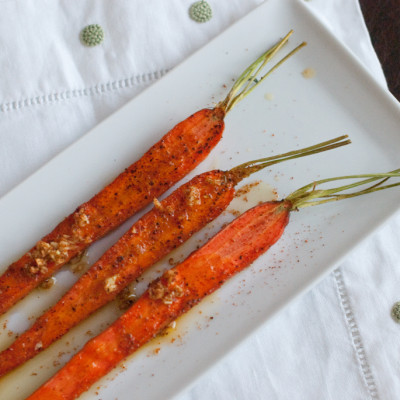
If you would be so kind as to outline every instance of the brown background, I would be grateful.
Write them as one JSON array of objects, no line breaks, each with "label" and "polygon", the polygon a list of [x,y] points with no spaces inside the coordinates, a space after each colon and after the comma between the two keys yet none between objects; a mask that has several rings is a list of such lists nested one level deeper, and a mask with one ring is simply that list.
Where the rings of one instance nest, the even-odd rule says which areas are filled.
[{"label": "brown background", "polygon": [[380,60],[387,80],[389,89],[396,98],[400,101],[400,13],[400,0],[359,0],[361,7],[371,38],[372,43]]}]

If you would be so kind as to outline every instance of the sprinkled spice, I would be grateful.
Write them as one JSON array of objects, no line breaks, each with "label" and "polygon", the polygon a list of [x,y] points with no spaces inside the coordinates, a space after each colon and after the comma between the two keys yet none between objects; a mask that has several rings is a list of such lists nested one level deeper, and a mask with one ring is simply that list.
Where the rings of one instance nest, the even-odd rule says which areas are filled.
[{"label": "sprinkled spice", "polygon": [[398,302],[394,304],[392,308],[391,314],[394,320],[398,323],[400,323],[400,302]]},{"label": "sprinkled spice", "polygon": [[101,26],[97,24],[87,25],[82,31],[81,34],[81,39],[84,44],[91,47],[98,45],[102,43],[104,39],[104,32]]},{"label": "sprinkled spice", "polygon": [[192,19],[197,22],[202,23],[209,21],[212,17],[212,10],[210,6],[206,1],[202,0],[203,1],[198,1],[192,4],[189,10],[189,14],[191,18]]},{"label": "sprinkled spice", "polygon": [[239,197],[249,193],[251,189],[260,184],[260,181],[256,181],[245,185],[236,191],[235,197]]}]

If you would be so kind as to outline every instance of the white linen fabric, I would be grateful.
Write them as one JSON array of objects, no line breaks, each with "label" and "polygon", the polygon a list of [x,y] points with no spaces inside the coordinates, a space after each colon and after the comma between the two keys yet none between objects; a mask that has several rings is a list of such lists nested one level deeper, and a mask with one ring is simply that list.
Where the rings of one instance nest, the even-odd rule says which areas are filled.
[{"label": "white linen fabric", "polygon": [[[79,4],[66,0],[0,0],[0,196],[22,181],[51,158],[223,30],[260,4],[263,0],[209,0],[214,16],[208,23],[197,24],[188,17],[188,8],[194,0],[130,0],[80,0]],[[255,333],[185,392],[179,395],[179,400],[263,399],[400,399],[399,327],[390,316],[391,306],[400,299],[398,284],[400,280],[400,213],[350,255],[342,266]],[[368,35],[357,0],[310,0],[308,4],[334,33],[353,51],[384,86],[385,80]],[[98,23],[104,28],[106,37],[104,44],[91,48],[84,47],[78,40],[80,29],[91,23]]]}]

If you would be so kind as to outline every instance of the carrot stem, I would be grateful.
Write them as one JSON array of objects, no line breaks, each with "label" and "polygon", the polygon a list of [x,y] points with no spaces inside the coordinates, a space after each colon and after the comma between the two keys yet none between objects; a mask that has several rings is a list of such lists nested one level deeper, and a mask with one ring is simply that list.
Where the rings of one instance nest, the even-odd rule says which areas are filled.
[{"label": "carrot stem", "polygon": [[299,50],[307,44],[303,42],[285,56],[262,76],[258,79],[257,77],[262,71],[266,65],[288,41],[294,30],[291,30],[287,35],[276,44],[265,52],[247,68],[242,73],[237,79],[235,83],[224,100],[216,106],[222,109],[227,113],[239,102],[250,93],[265,79],[282,64]]},{"label": "carrot stem", "polygon": [[266,167],[286,161],[322,152],[343,146],[351,143],[347,134],[339,137],[311,146],[298,150],[292,151],[278,155],[251,161],[241,164],[231,169],[230,172],[242,179]]},{"label": "carrot stem", "polygon": [[[400,169],[385,173],[372,174],[350,175],[324,179],[316,181],[302,187],[285,198],[292,203],[292,209],[298,209],[344,199],[358,196],[394,187],[400,185],[400,182],[382,186],[382,184],[390,178],[400,178]],[[347,180],[349,179],[359,179],[358,181],[348,184],[329,189],[316,189],[317,186],[330,182],[340,180]],[[341,192],[378,181],[376,180],[381,180],[381,182],[366,188],[350,193],[341,193]]]}]

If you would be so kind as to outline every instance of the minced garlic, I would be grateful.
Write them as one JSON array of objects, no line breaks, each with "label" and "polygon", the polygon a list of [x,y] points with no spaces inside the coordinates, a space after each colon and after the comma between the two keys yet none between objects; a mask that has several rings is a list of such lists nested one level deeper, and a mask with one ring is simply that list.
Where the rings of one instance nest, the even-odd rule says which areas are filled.
[{"label": "minced garlic", "polygon": [[197,187],[193,186],[190,186],[187,193],[187,202],[189,206],[199,205],[201,204],[201,200],[200,191]]},{"label": "minced garlic", "polygon": [[118,289],[116,282],[118,278],[118,274],[115,275],[106,279],[105,282],[104,288],[107,293],[111,293]]},{"label": "minced garlic", "polygon": [[167,288],[164,286],[160,280],[158,280],[149,285],[149,294],[150,298],[155,300],[160,299],[163,297],[166,292]]},{"label": "minced garlic", "polygon": [[[150,298],[156,300],[161,299],[164,304],[172,304],[175,299],[183,296],[184,290],[176,282],[176,278],[177,272],[173,270],[170,270],[165,273],[163,277],[150,284],[149,289],[149,294]],[[166,284],[163,283],[163,278],[167,280]]]},{"label": "minced garlic", "polygon": [[43,348],[43,345],[41,341],[40,341],[36,343],[35,347],[35,351],[37,351]]},{"label": "minced garlic", "polygon": [[154,207],[160,211],[163,211],[164,209],[160,201],[156,198],[154,198],[153,201]]},{"label": "minced garlic", "polygon": [[42,240],[37,243],[34,250],[30,254],[31,258],[35,263],[35,265],[27,265],[28,270],[31,274],[35,274],[40,273],[44,274],[48,272],[48,262],[54,261],[57,264],[61,264],[68,260],[69,252],[75,248],[75,243],[70,237],[63,234],[59,242],[53,241],[49,243]]},{"label": "minced garlic", "polygon": [[80,227],[83,227],[89,224],[89,217],[83,210],[83,208],[81,208],[75,215],[75,220]]}]

